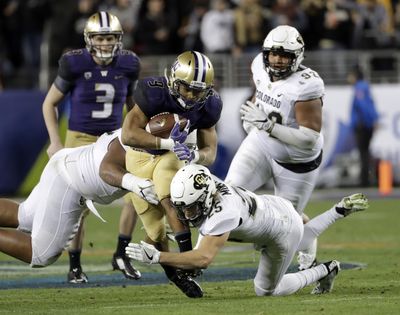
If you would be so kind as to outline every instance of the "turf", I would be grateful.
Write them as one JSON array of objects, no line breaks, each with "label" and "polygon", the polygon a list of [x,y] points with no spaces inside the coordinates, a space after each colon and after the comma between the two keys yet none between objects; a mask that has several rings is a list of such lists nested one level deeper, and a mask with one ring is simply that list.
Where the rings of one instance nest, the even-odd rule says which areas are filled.
[{"label": "turf", "polygon": [[[256,270],[258,254],[248,245],[231,243],[199,280],[205,292],[204,299],[188,299],[175,286],[171,285],[164,279],[153,284],[141,285],[140,280],[133,285],[127,280],[116,281],[104,287],[107,277],[122,279],[122,275],[112,271],[109,262],[116,243],[119,207],[116,203],[109,207],[100,208],[101,213],[108,222],[104,224],[93,216],[89,216],[83,254],[83,263],[88,272],[89,278],[95,280],[97,286],[86,287],[82,286],[74,287],[68,286],[52,288],[4,289],[0,291],[0,314],[175,314],[356,314],[399,314],[400,306],[400,240],[397,226],[400,219],[399,200],[372,199],[370,209],[362,213],[357,213],[336,223],[319,238],[319,252],[318,257],[321,261],[335,259],[346,262],[360,262],[367,267],[354,270],[343,270],[337,278],[333,293],[320,296],[315,296],[308,294],[313,287],[308,287],[291,296],[285,297],[255,297],[251,278],[251,270]],[[0,287],[9,281],[26,281],[38,284],[47,277],[54,277],[61,283],[66,276],[67,266],[67,256],[63,255],[53,266],[39,270],[31,270],[0,253]],[[332,205],[335,201],[311,202],[306,211],[312,217]],[[156,275],[163,279],[159,267],[150,267],[139,265],[145,279]],[[140,240],[144,234],[139,226],[135,231],[134,240]],[[247,269],[248,273],[243,277],[239,276]],[[232,279],[248,279],[233,282]],[[216,275],[222,275],[219,280]]]}]

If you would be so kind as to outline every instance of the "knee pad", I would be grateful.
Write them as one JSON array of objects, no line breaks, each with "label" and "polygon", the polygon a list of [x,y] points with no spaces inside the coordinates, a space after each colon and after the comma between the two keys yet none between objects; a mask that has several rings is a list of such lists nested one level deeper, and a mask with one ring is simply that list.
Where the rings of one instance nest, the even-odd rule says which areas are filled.
[{"label": "knee pad", "polygon": [[32,253],[32,260],[30,266],[33,268],[40,268],[48,266],[52,264],[56,261],[57,261],[60,256],[61,256],[62,252],[58,253],[57,254],[50,257],[46,255],[38,256],[36,254],[32,247],[33,252]]}]

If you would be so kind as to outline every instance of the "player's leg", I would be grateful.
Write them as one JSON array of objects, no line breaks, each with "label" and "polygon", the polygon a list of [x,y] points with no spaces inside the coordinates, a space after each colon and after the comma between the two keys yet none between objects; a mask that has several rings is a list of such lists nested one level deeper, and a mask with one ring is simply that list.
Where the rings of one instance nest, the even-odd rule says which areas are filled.
[{"label": "player's leg", "polygon": [[225,180],[227,183],[243,187],[252,191],[255,190],[264,184],[270,179],[272,174],[269,166],[268,157],[260,149],[260,143],[255,132],[251,132],[242,142],[231,163]]},{"label": "player's leg", "polygon": [[84,215],[82,216],[79,227],[73,239],[72,240],[68,249],[69,261],[69,271],[67,276],[67,280],[69,283],[73,283],[77,284],[82,283],[88,283],[88,278],[86,274],[83,270],[81,264],[81,256],[85,231],[85,218],[90,211],[86,210]]},{"label": "player's leg", "polygon": [[[31,263],[32,253],[31,239],[30,235],[21,231],[8,229],[0,229],[0,251],[6,254],[28,263]],[[8,228],[16,228],[18,225],[18,212],[19,204],[11,200],[5,199],[0,199],[0,226]]]},{"label": "player's leg", "polygon": [[[268,216],[263,217],[256,213],[255,221],[265,221],[265,225],[269,224],[268,235],[262,237],[268,241],[262,244],[256,244],[261,250],[258,268],[254,281],[255,292],[259,296],[280,295],[283,290],[281,283],[284,276],[291,263],[303,234],[303,225],[301,219],[295,212],[292,205],[288,202],[281,199],[273,199],[267,201],[264,206],[260,202],[258,212],[265,211],[262,208],[272,207],[281,214],[282,217],[286,217],[286,220],[277,220]],[[255,228],[259,225],[261,223],[255,223]],[[261,235],[257,238],[262,239]],[[285,291],[288,288],[284,287]]]},{"label": "player's leg", "polygon": [[[84,215],[81,219],[81,223],[77,232],[70,245],[68,249],[69,261],[69,271],[67,275],[67,281],[71,283],[88,283],[88,277],[83,271],[81,263],[81,255],[83,246],[83,242],[85,231],[85,218],[89,212],[88,209]],[[67,130],[65,142],[65,148],[73,148],[93,143],[97,140],[96,136],[91,135],[80,132],[69,130]]]},{"label": "player's leg", "polygon": [[17,228],[19,223],[18,220],[18,212],[19,204],[13,200],[1,198],[0,201],[0,227]]},{"label": "player's leg", "polygon": [[113,255],[112,261],[112,265],[114,270],[120,270],[124,274],[127,279],[131,279],[138,280],[141,276],[140,271],[135,268],[132,264],[131,260],[125,255],[125,249],[131,240],[132,236],[138,217],[131,200],[129,194],[128,194],[123,197],[124,202],[120,217],[119,226],[119,233],[116,251]]},{"label": "player's leg", "polygon": [[[318,176],[318,169],[304,173],[298,173],[285,168],[274,161],[271,161],[274,175],[275,195],[283,197],[291,202],[298,213],[303,216],[303,220],[307,221],[308,217],[303,215],[303,211],[314,189]],[[306,269],[316,264],[317,240],[316,238],[310,243],[308,248],[306,248],[298,254],[299,269],[301,270]]]},{"label": "player's leg", "polygon": [[[358,193],[343,198],[340,202],[330,209],[310,220],[304,227],[304,232],[303,237],[299,245],[299,250],[306,248],[324,231],[331,225],[337,221],[355,212],[366,210],[369,206],[366,196],[360,193]],[[317,282],[317,286],[312,290],[312,294],[320,294],[332,291],[334,278],[337,275],[331,272],[330,275]]]},{"label": "player's leg", "polygon": [[321,282],[325,281],[325,279],[329,279],[330,286],[329,290],[320,293],[327,293],[331,291],[333,287],[333,281],[337,275],[340,270],[340,263],[335,260],[327,262],[319,264],[315,266],[305,270],[299,271],[295,273],[289,273],[284,275],[278,285],[275,289],[272,295],[277,296],[283,296],[292,294],[305,287],[314,283],[318,281]]}]

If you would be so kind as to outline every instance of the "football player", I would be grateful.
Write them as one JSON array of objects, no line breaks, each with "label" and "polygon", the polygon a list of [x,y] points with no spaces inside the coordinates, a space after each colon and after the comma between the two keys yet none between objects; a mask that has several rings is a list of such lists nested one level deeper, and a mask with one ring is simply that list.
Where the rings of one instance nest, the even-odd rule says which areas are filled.
[{"label": "football player", "polygon": [[[125,118],[122,129],[122,140],[124,144],[136,148],[127,151],[127,169],[138,176],[148,176],[153,179],[158,197],[161,205],[154,206],[131,194],[134,206],[142,221],[148,237],[147,241],[156,245],[159,249],[168,250],[164,219],[166,217],[181,251],[186,251],[192,249],[190,229],[177,219],[176,214],[170,203],[170,193],[169,188],[173,175],[186,163],[198,163],[209,166],[216,159],[217,137],[215,126],[221,116],[222,102],[217,92],[213,90],[214,70],[212,64],[207,56],[196,51],[186,51],[178,56],[171,66],[170,72],[160,77],[149,77],[139,81],[134,92],[135,105]],[[188,122],[185,130],[180,131],[178,122],[174,127],[169,138],[165,139],[154,136],[145,130],[146,125],[151,117],[164,112],[175,113],[186,118]],[[197,130],[197,150],[191,147],[185,143],[186,138],[191,136]],[[168,278],[170,267],[164,266]]]},{"label": "football player", "polygon": [[126,249],[128,256],[133,259],[150,264],[160,263],[184,269],[207,268],[212,262],[214,258],[227,241],[233,241],[253,243],[261,253],[257,272],[254,281],[254,288],[257,296],[282,296],[292,294],[306,286],[318,281],[321,287],[318,293],[329,293],[333,287],[333,280],[340,269],[340,263],[335,260],[320,264],[296,273],[285,274],[295,254],[296,250],[306,248],[312,240],[325,230],[328,226],[337,220],[357,211],[368,209],[368,201],[364,195],[359,193],[344,198],[328,211],[330,218],[330,224],[322,228],[313,230],[314,236],[308,235],[303,228],[309,224],[313,224],[312,219],[304,226],[300,216],[289,201],[281,197],[269,195],[257,195],[238,186],[232,186],[212,176],[206,167],[199,165],[188,165],[178,171],[171,182],[171,200],[181,220],[189,223],[198,229],[200,237],[196,248],[188,252],[182,253],[161,252],[153,246],[144,242],[140,244],[130,243]]},{"label": "football player", "polygon": [[[251,100],[242,105],[240,111],[244,128],[248,134],[240,146],[231,163],[226,179],[228,183],[246,188],[253,191],[269,181],[273,181],[275,195],[283,197],[290,201],[301,216],[315,186],[322,158],[323,138],[321,133],[322,115],[322,100],[324,93],[324,83],[316,71],[302,65],[304,57],[304,43],[302,37],[294,27],[283,25],[272,29],[264,41],[262,51],[254,59],[251,66],[255,88],[255,93]],[[305,251],[298,254],[299,270],[309,268],[315,261],[317,245],[316,241]],[[304,214],[304,221],[308,219]]]},{"label": "football player", "polygon": [[67,149],[62,149],[52,156],[43,171],[39,182],[25,201],[20,204],[8,199],[0,199],[0,226],[14,229],[0,229],[0,251],[28,263],[33,267],[45,267],[55,262],[74,235],[87,206],[92,211],[101,218],[92,202],[107,204],[131,191],[152,203],[158,203],[153,184],[150,180],[136,177],[125,170],[125,148],[120,142],[120,129],[112,133],[103,134],[96,142],[90,145]]},{"label": "football player", "polygon": [[[43,113],[50,140],[50,144],[47,150],[50,157],[63,147],[58,130],[57,113],[57,107],[68,93],[70,101],[70,112],[65,143],[65,147],[75,147],[92,143],[103,133],[114,130],[121,127],[123,118],[123,105],[127,105],[128,110],[133,107],[132,91],[140,71],[140,60],[133,52],[122,49],[122,41],[123,31],[117,17],[107,12],[101,11],[90,16],[84,28],[84,38],[87,48],[70,51],[64,54],[59,61],[58,74],[47,95],[43,105]],[[125,246],[129,243],[137,218],[136,213],[128,197],[121,212],[117,249],[112,258],[112,268],[122,271],[127,279],[139,279],[141,275],[139,271],[132,266],[124,253]],[[70,283],[86,283],[88,279],[81,266],[81,255],[83,236],[83,221],[69,249],[70,269],[67,279]]]}]

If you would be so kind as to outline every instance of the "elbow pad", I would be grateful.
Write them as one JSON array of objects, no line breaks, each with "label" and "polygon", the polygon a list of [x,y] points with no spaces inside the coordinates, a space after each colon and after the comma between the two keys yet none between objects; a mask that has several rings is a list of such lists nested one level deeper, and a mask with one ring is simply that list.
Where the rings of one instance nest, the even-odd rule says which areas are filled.
[{"label": "elbow pad", "polygon": [[301,148],[308,149],[312,149],[315,145],[320,136],[320,133],[307,127],[301,126],[298,129],[285,126],[276,123],[270,133],[274,137],[280,140],[285,143]]}]

